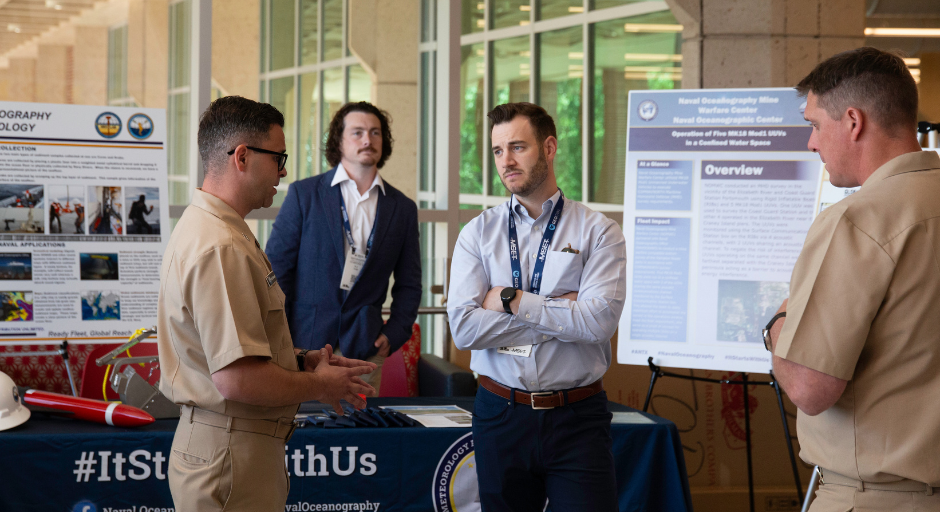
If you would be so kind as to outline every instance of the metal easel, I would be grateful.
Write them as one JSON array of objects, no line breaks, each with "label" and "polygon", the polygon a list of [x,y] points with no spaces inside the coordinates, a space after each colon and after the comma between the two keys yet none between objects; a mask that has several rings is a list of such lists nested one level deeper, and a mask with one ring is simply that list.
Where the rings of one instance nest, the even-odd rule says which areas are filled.
[{"label": "metal easel", "polygon": [[791,466],[798,497],[800,502],[804,502],[804,496],[798,470],[796,459],[791,440],[789,427],[779,385],[772,372],[770,373],[771,381],[750,381],[747,373],[739,372],[740,380],[716,379],[678,374],[667,372],[653,363],[653,357],[648,357],[648,364],[652,373],[648,390],[642,411],[647,412],[655,384],[660,377],[671,377],[694,381],[719,384],[743,385],[743,390],[745,425],[745,432],[749,501],[749,511],[754,512],[755,506],[750,422],[749,399],[748,385],[769,385],[774,389],[778,404]]}]

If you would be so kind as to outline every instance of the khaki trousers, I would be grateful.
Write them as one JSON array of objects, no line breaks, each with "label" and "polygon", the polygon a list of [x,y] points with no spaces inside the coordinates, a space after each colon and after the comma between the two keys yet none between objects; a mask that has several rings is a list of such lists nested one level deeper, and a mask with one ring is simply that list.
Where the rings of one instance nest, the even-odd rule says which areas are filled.
[{"label": "khaki trousers", "polygon": [[184,413],[176,430],[168,463],[168,480],[176,512],[241,511],[283,511],[287,500],[289,485],[284,456],[285,450],[285,439],[254,433],[227,429],[191,421],[184,409]]},{"label": "khaki trousers", "polygon": [[940,492],[929,496],[924,491],[916,492],[903,492],[866,489],[861,491],[854,487],[831,484],[819,485],[815,498],[810,507],[809,512],[931,512],[940,511]]}]

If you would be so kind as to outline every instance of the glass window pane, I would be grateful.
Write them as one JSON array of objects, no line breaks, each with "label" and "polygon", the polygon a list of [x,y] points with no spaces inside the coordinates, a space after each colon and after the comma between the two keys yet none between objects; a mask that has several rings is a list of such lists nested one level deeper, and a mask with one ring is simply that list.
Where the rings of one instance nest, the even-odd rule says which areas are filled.
[{"label": "glass window pane", "polygon": [[460,193],[483,194],[482,176],[483,112],[485,64],[485,51],[483,43],[462,47],[460,95]]},{"label": "glass window pane", "polygon": [[[681,82],[681,28],[667,32],[662,31],[662,25],[677,25],[675,18],[668,10],[656,13],[599,23],[592,27],[592,41],[594,61],[593,122],[593,136],[591,167],[590,201],[622,205],[623,197],[626,149],[625,144],[628,114],[628,91],[633,90],[656,89],[672,89]],[[643,31],[643,24],[660,24],[656,31]]]},{"label": "glass window pane", "polygon": [[343,0],[322,0],[323,4],[324,58],[325,61],[343,58],[343,49],[344,45],[342,32],[343,24]]},{"label": "glass window pane", "polygon": [[191,17],[189,0],[170,5],[169,50],[169,85],[170,89],[188,86],[190,82],[190,36],[191,28],[190,23]]},{"label": "glass window pane", "polygon": [[431,40],[431,29],[434,20],[431,19],[431,4],[432,0],[421,0],[420,8],[421,10],[420,17],[421,15],[421,27],[420,42],[427,42]]},{"label": "glass window pane", "polygon": [[[515,102],[530,102],[530,93],[531,58],[530,41],[528,35],[494,42],[492,48],[493,92],[492,106]],[[490,160],[490,182],[491,186],[490,195],[501,196],[508,195],[499,178],[491,152],[487,150]]]},{"label": "glass window pane", "polygon": [[276,28],[271,33],[271,71],[295,66],[294,52],[294,41],[295,5],[294,0],[271,0],[271,27]]},{"label": "glass window pane", "polygon": [[318,74],[314,72],[299,76],[301,96],[300,101],[300,110],[298,114],[299,132],[300,136],[298,145],[299,161],[297,180],[316,175],[316,168],[317,154],[320,149],[316,126],[319,103],[319,83]]},{"label": "glass window pane", "polygon": [[603,8],[615,7],[637,2],[642,0],[591,0],[590,5],[591,10],[605,9]]},{"label": "glass window pane", "polygon": [[461,25],[461,34],[467,34],[484,31],[485,27],[485,4],[484,0],[462,0]]},{"label": "glass window pane", "polygon": [[538,19],[542,20],[582,13],[584,12],[583,0],[540,0],[538,15]]},{"label": "glass window pane", "polygon": [[[168,100],[168,142],[167,146],[168,168],[168,173],[171,177],[170,204],[177,205],[187,205],[190,199],[189,166],[188,162],[190,141],[189,132],[189,93],[169,95]],[[176,178],[178,176],[183,179]]]},{"label": "glass window pane", "polygon": [[301,0],[300,13],[301,18],[300,23],[300,39],[301,65],[314,64],[318,62],[318,54],[319,36],[318,27],[319,7],[318,0]]},{"label": "glass window pane", "polygon": [[284,131],[287,151],[290,156],[286,165],[287,177],[281,180],[281,184],[278,188],[278,192],[274,199],[274,206],[280,206],[286,194],[287,185],[295,180],[297,175],[297,157],[294,144],[294,134],[293,130],[296,112],[296,95],[293,75],[270,81],[270,104],[284,114],[285,122]]},{"label": "glass window pane", "polygon": [[260,5],[260,54],[259,63],[260,65],[259,72],[264,73],[267,69],[268,45],[268,41],[267,12],[268,8],[267,4],[267,0],[261,0]]},{"label": "glass window pane", "polygon": [[367,101],[371,101],[371,94],[372,82],[370,74],[359,64],[348,67],[349,78],[348,83],[348,92],[347,96],[349,102]]},{"label": "glass window pane", "polygon": [[583,45],[583,33],[581,25],[567,29],[540,34],[539,96],[537,103],[547,110],[555,121],[558,139],[558,150],[554,163],[554,167],[558,185],[567,197],[580,201],[582,197],[582,145]]},{"label": "glass window pane", "polygon": [[[432,192],[436,190],[435,184],[434,165],[435,87],[436,82],[433,67],[436,52],[423,52],[420,58],[420,107],[419,152],[418,156],[419,164],[419,191]],[[433,202],[430,207],[434,209]]]},{"label": "glass window pane", "polygon": [[[422,290],[421,307],[440,307],[443,296],[447,248],[447,223],[419,223],[419,235],[421,255],[422,277]],[[442,357],[444,344],[447,339],[447,332],[446,315],[418,315],[417,321],[421,327],[422,339],[422,353],[432,353]]]},{"label": "glass window pane", "polygon": [[524,25],[528,25],[530,21],[530,17],[532,0],[491,0],[491,16],[493,28],[500,28]]},{"label": "glass window pane", "polygon": [[[322,134],[320,139],[322,144],[326,139],[330,122],[337,111],[341,108],[344,103],[343,92],[343,68],[332,68],[323,71],[323,94],[324,102],[322,114],[321,129]],[[321,150],[323,157],[321,165],[321,172],[324,172],[332,168],[326,160],[325,155]]]}]

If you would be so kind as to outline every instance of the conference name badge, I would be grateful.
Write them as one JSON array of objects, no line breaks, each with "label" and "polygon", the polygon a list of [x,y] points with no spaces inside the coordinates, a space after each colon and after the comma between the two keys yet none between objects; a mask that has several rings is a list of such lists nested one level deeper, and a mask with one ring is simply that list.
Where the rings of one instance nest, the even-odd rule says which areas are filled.
[{"label": "conference name badge", "polygon": [[531,353],[532,349],[532,345],[522,345],[520,346],[516,346],[502,347],[498,348],[498,353],[511,355],[523,357],[529,357]]},{"label": "conference name badge", "polygon": [[340,288],[347,291],[351,290],[351,289],[357,280],[366,260],[366,255],[354,252],[349,252],[346,258],[340,285]]}]

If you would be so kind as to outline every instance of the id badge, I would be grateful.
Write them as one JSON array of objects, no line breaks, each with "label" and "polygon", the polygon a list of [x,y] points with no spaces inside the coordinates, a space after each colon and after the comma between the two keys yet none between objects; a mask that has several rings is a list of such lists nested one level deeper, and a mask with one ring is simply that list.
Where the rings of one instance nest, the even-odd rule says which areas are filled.
[{"label": "id badge", "polygon": [[523,357],[529,357],[531,353],[532,349],[532,345],[523,345],[519,346],[499,347],[497,352],[501,354],[506,354]]},{"label": "id badge", "polygon": [[349,252],[346,258],[340,285],[340,288],[347,291],[351,289],[357,280],[366,260],[366,255],[354,252]]}]

